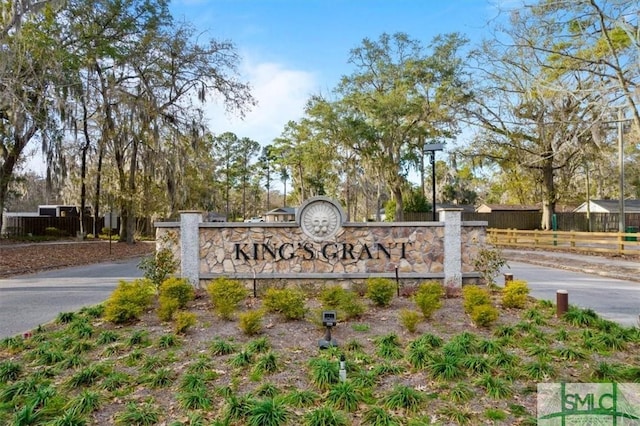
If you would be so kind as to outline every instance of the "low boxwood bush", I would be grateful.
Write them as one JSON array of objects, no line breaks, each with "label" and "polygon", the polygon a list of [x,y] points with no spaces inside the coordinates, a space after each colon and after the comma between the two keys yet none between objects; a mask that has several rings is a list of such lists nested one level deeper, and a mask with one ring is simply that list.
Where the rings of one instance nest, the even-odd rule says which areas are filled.
[{"label": "low boxwood bush", "polygon": [[358,295],[352,291],[346,290],[338,285],[326,287],[320,294],[320,298],[324,310],[336,310],[340,319],[347,319],[356,318],[362,315],[366,309],[363,303],[359,299]]},{"label": "low boxwood bush", "polygon": [[104,317],[107,321],[118,324],[130,322],[138,320],[145,310],[149,308],[154,298],[154,290],[153,285],[149,279],[137,279],[130,282],[124,281],[120,281],[117,287],[106,301]]},{"label": "low boxwood bush", "polygon": [[248,294],[247,290],[240,281],[221,277],[211,282],[206,289],[211,298],[214,310],[222,319],[231,319],[233,314],[237,309],[240,302],[244,300]]},{"label": "low boxwood bush", "polygon": [[185,278],[172,277],[163,281],[159,289],[159,296],[169,298],[176,300],[180,309],[183,309],[189,301],[193,300],[195,296],[195,291],[189,280]]},{"label": "low boxwood bush", "polygon": [[290,289],[282,289],[268,288],[264,296],[264,306],[268,311],[280,313],[282,315],[288,320],[302,319],[306,312],[304,295],[302,292]]},{"label": "low boxwood bush", "polygon": [[382,307],[386,307],[390,305],[395,293],[397,292],[397,285],[392,279],[375,277],[367,279],[367,288],[366,297],[370,299],[376,306]]},{"label": "low boxwood bush", "polygon": [[475,306],[482,305],[490,305],[491,301],[490,295],[487,289],[479,287],[475,285],[468,285],[463,287],[463,306],[466,313],[471,314]]},{"label": "low boxwood bush", "polygon": [[514,308],[521,309],[525,307],[528,295],[530,291],[526,281],[522,280],[514,280],[509,282],[503,290],[502,295],[502,303],[503,307],[508,308]]},{"label": "low boxwood bush", "polygon": [[189,301],[193,300],[195,296],[195,292],[193,287],[186,278],[171,277],[163,281],[159,289],[159,300],[158,317],[163,321],[168,321],[172,320],[174,313],[180,309],[184,309]]},{"label": "low boxwood bush", "polygon": [[444,288],[439,282],[424,282],[419,287],[414,297],[414,301],[420,309],[425,319],[429,319],[435,311],[442,306],[442,299],[444,295]]},{"label": "low boxwood bush", "polygon": [[182,334],[186,332],[189,328],[193,327],[196,323],[196,314],[189,312],[184,311],[180,311],[175,314],[174,326],[174,330],[176,334]]},{"label": "low boxwood bush", "polygon": [[498,309],[489,304],[481,304],[473,307],[470,315],[472,320],[475,325],[482,327],[487,327],[494,323],[497,319],[499,315]]},{"label": "low boxwood bush", "polygon": [[159,305],[157,313],[160,320],[163,321],[171,321],[175,312],[179,310],[180,306],[179,305],[179,301],[170,297],[162,297],[162,295],[159,299]]},{"label": "low boxwood bush", "polygon": [[407,309],[402,309],[399,314],[399,318],[400,322],[410,333],[414,333],[423,316],[419,312]]},{"label": "low boxwood bush", "polygon": [[239,314],[239,327],[243,332],[245,334],[249,336],[255,335],[260,333],[262,329],[262,324],[264,313],[260,310],[252,310]]}]

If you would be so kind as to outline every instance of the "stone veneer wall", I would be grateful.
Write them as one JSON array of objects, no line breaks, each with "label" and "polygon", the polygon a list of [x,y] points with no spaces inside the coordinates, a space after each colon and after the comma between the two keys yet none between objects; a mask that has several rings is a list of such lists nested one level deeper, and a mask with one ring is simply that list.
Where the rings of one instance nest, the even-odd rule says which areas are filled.
[{"label": "stone veneer wall", "polygon": [[[460,212],[441,212],[441,222],[369,223],[345,223],[335,236],[329,240],[320,242],[309,239],[295,223],[198,223],[199,268],[196,276],[182,270],[182,274],[197,285],[202,281],[222,276],[248,281],[263,280],[310,282],[319,280],[332,282],[359,281],[374,276],[398,279],[405,283],[414,283],[434,279],[453,285],[460,285],[464,281],[475,281],[480,275],[474,271],[473,259],[484,242],[486,222],[460,222]],[[177,258],[185,251],[184,242],[180,244],[180,222],[156,224],[157,248],[169,247]],[[445,248],[447,238],[455,243],[453,247]],[[453,226],[446,227],[445,217]],[[387,254],[380,247],[387,249]]]}]

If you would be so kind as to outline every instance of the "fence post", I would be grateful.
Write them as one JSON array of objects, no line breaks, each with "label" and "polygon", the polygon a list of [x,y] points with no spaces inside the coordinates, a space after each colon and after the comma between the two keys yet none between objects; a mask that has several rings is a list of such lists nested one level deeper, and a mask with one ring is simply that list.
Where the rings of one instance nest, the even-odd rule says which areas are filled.
[{"label": "fence post", "polygon": [[561,318],[568,310],[568,290],[557,290],[556,295],[556,317]]},{"label": "fence post", "polygon": [[620,232],[618,232],[617,237],[618,242],[617,247],[618,253],[619,255],[623,254],[624,250],[624,242],[623,244],[624,239],[624,237],[623,239],[624,234]]}]

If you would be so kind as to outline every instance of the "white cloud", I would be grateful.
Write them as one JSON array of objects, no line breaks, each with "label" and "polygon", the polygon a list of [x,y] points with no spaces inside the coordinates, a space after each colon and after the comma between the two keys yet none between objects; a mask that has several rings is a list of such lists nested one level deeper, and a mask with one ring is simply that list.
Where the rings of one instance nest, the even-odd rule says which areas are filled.
[{"label": "white cloud", "polygon": [[271,143],[273,139],[280,135],[286,123],[291,120],[297,120],[302,117],[305,103],[318,87],[315,74],[305,71],[292,69],[288,69],[281,64],[269,62],[254,64],[246,61],[243,66],[245,79],[250,82],[252,94],[257,101],[257,105],[252,108],[243,119],[228,116],[220,104],[209,104],[206,109],[207,116],[212,130],[216,135],[228,131],[234,132],[238,137],[248,137],[257,141],[264,145]]}]

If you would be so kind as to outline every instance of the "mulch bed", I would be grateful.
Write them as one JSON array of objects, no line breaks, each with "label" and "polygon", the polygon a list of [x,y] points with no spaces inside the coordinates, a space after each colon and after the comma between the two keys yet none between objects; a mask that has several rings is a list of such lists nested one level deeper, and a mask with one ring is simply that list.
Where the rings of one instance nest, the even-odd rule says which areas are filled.
[{"label": "mulch bed", "polygon": [[138,242],[131,244],[104,241],[100,240],[79,242],[75,241],[32,243],[27,244],[15,242],[11,243],[6,240],[0,246],[0,278],[6,278],[19,275],[66,267],[84,265],[118,260],[149,255],[155,251],[155,242]]}]

